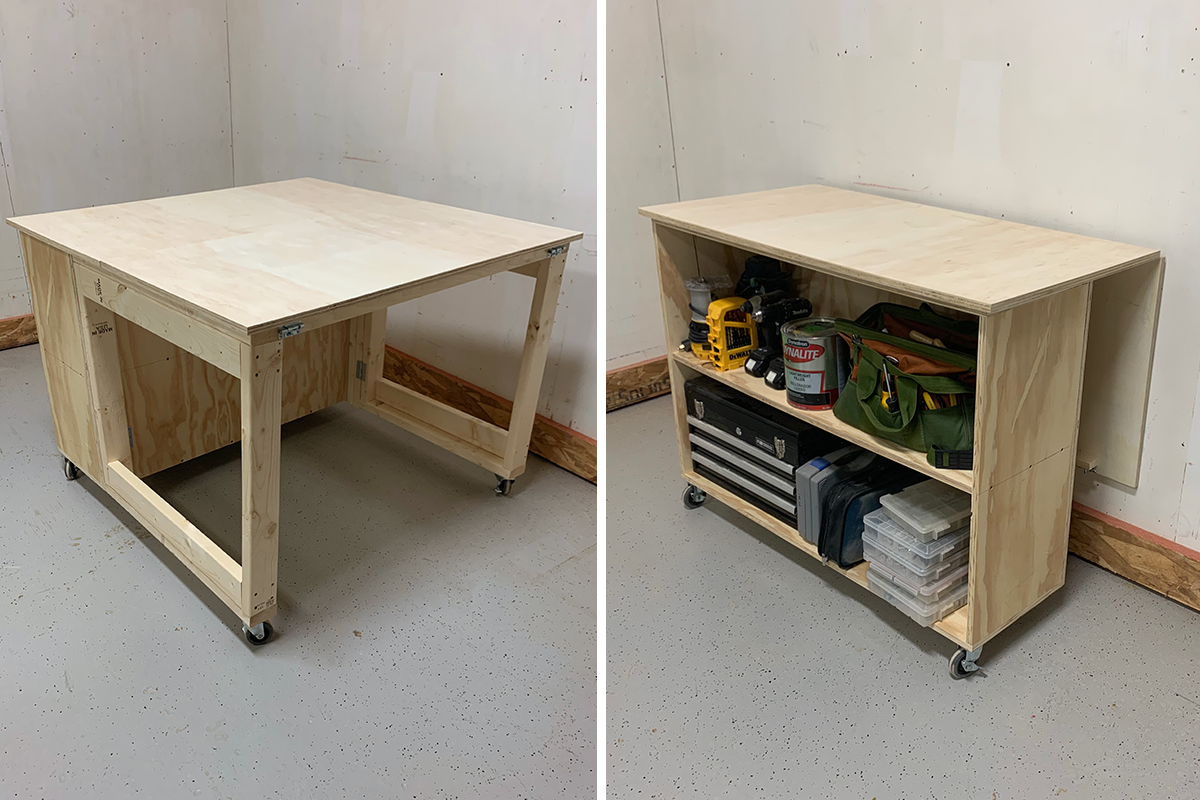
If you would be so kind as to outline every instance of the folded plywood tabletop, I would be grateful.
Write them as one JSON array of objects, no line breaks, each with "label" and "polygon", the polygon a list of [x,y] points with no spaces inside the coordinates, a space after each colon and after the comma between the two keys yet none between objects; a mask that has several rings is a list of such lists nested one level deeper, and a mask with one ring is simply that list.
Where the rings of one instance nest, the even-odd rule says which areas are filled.
[{"label": "folded plywood tabletop", "polygon": [[581,238],[582,233],[311,179],[299,179],[137,202],[9,218],[11,226],[82,259],[116,279],[242,340],[296,319],[413,289],[445,276],[479,277],[547,257],[545,251]]},{"label": "folded plywood tabletop", "polygon": [[1156,263],[1161,255],[1156,250],[820,185],[808,185],[746,194],[653,206],[640,209],[641,214],[671,227],[795,264],[976,314],[992,314],[1133,267]]}]

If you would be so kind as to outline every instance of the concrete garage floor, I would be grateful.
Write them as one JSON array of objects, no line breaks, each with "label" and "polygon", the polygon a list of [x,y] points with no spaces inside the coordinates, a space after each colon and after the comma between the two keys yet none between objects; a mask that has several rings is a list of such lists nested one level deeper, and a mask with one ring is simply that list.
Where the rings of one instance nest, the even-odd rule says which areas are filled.
[{"label": "concrete garage floor", "polygon": [[610,798],[975,798],[995,800],[1200,797],[1200,615],[1071,556],[1065,587],[986,646],[980,663],[985,674],[953,682],[946,666],[955,647],[935,632],[922,628],[881,600],[711,499],[699,510],[684,509],[669,399],[662,398],[608,414],[608,659],[607,716],[608,785]]},{"label": "concrete garage floor", "polygon": [[[509,498],[495,497],[490,474],[345,404],[285,426],[282,449],[280,598],[276,641],[251,649],[235,616],[90,480],[64,481],[56,448],[38,347],[0,351],[0,711],[0,798],[384,798],[480,798],[585,797],[595,793],[595,487],[535,457]],[[235,446],[172,469],[150,480],[180,510],[238,555],[240,506],[239,455]]]}]

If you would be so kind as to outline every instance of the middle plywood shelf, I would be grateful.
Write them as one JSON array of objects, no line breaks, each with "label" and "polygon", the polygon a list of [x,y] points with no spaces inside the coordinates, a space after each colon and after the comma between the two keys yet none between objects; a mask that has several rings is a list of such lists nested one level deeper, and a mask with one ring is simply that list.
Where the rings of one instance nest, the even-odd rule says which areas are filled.
[{"label": "middle plywood shelf", "polygon": [[970,494],[973,486],[973,473],[969,470],[938,470],[928,463],[924,453],[908,449],[866,433],[843,422],[830,411],[813,411],[796,408],[786,401],[785,392],[768,387],[761,378],[755,378],[741,369],[717,371],[710,362],[702,360],[686,351],[676,351],[670,355],[680,366],[727,384],[741,392],[850,442]]}]

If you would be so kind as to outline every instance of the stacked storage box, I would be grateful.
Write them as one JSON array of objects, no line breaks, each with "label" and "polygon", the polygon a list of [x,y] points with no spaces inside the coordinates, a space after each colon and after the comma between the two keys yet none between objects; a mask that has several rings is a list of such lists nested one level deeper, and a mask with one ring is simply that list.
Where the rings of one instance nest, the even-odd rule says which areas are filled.
[{"label": "stacked storage box", "polygon": [[970,536],[970,495],[934,480],[928,480],[898,493],[881,498],[882,508],[866,517],[863,536],[864,558],[869,562],[868,587],[921,624],[929,626],[966,603]]}]

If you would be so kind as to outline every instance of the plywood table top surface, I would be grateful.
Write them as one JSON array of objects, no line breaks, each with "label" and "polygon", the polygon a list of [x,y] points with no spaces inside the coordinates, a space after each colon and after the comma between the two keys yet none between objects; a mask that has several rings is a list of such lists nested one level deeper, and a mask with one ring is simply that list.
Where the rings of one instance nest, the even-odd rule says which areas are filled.
[{"label": "plywood table top surface", "polygon": [[1131,267],[1159,259],[1157,250],[820,185],[808,185],[746,194],[659,205],[639,209],[643,215],[674,228],[816,270],[977,314],[992,314]]},{"label": "plywood table top surface", "polygon": [[421,284],[447,274],[476,271],[486,274],[488,266],[524,254],[533,254],[582,238],[577,232],[306,178],[143,201],[10,218],[9,225],[94,264],[117,279],[234,334],[247,335],[308,315]]}]

